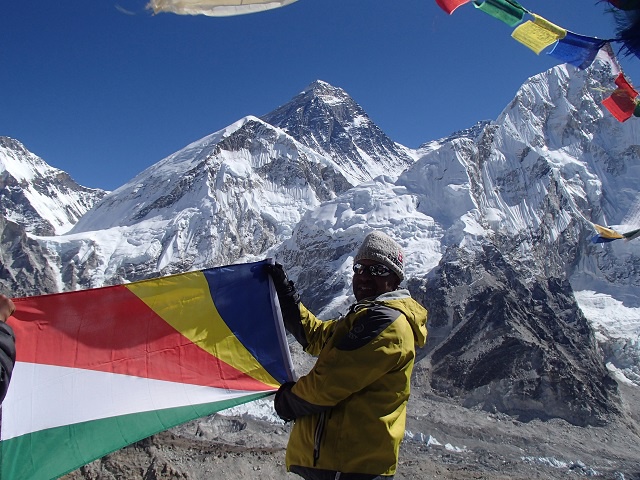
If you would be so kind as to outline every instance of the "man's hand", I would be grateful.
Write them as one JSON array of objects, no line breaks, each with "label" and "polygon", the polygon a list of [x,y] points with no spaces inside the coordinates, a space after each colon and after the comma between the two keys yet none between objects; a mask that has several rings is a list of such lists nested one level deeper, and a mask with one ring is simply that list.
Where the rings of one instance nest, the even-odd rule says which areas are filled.
[{"label": "man's hand", "polygon": [[274,407],[278,415],[283,421],[288,422],[295,420],[296,417],[289,405],[288,399],[287,397],[291,395],[291,389],[296,382],[287,382],[281,385],[277,392],[275,396],[274,403]]},{"label": "man's hand", "polygon": [[279,296],[288,295],[295,291],[295,287],[293,282],[289,280],[286,274],[282,265],[278,263],[273,264],[266,264],[264,268],[266,272],[270,275],[274,283],[274,285]]},{"label": "man's hand", "polygon": [[15,311],[15,306],[12,300],[4,295],[0,293],[0,321],[5,322]]},{"label": "man's hand", "polygon": [[333,407],[316,405],[308,402],[297,396],[292,390],[296,383],[292,381],[284,383],[280,386],[275,396],[274,403],[275,410],[279,417],[286,422],[292,421],[300,417],[310,415],[321,413],[331,409]]},{"label": "man's hand", "polygon": [[300,297],[293,282],[289,280],[281,264],[275,263],[274,265],[265,263],[264,267],[266,272],[272,278],[279,302],[283,320],[286,330],[293,334],[297,341],[305,348],[308,344],[304,328],[301,323],[299,304],[300,302]]}]

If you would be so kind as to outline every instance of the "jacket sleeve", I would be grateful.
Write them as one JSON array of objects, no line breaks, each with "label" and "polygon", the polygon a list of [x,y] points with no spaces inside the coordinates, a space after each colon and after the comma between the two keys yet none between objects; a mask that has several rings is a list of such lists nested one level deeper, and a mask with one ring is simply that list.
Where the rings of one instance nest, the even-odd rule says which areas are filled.
[{"label": "jacket sleeve", "polygon": [[415,356],[414,338],[408,323],[398,317],[405,317],[398,311],[386,307],[376,306],[359,313],[350,331],[342,338],[337,340],[335,345],[320,356],[313,369],[292,387],[291,392],[307,403],[318,406],[334,406],[351,395],[363,389],[388,372],[396,368],[401,368]]},{"label": "jacket sleeve", "polygon": [[317,356],[334,331],[336,320],[332,320],[322,321],[316,317],[300,302],[299,309],[300,323],[305,335],[306,344],[302,344],[306,352],[312,355]]},{"label": "jacket sleeve", "polygon": [[333,321],[323,321],[318,319],[300,302],[300,298],[294,288],[289,292],[284,294],[279,293],[278,298],[283,319],[286,330],[293,335],[307,353],[317,355],[326,341],[331,336]]},{"label": "jacket sleeve", "polygon": [[0,404],[4,399],[8,389],[15,361],[16,354],[15,345],[15,336],[10,326],[3,322],[0,322]]}]

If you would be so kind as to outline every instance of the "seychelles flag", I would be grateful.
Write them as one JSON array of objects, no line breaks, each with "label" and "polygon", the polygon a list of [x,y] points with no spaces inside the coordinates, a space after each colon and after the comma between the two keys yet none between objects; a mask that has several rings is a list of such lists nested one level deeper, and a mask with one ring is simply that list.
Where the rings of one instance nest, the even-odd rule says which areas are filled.
[{"label": "seychelles flag", "polygon": [[9,321],[16,334],[17,359],[8,394],[3,403],[0,431],[0,476],[3,480],[56,478],[113,451],[176,425],[272,394],[280,385],[294,376],[285,333],[272,282],[262,267],[266,261],[227,266],[115,286],[36,297],[14,299],[16,311]]}]

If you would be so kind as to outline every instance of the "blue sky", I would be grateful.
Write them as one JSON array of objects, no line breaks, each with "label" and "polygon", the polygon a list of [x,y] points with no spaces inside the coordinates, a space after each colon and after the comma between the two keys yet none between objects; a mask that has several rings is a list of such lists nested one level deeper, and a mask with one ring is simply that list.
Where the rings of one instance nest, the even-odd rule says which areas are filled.
[{"label": "blue sky", "polygon": [[[496,118],[526,79],[559,63],[544,52],[539,56],[510,37],[512,28],[467,4],[449,16],[432,0],[301,0],[288,6],[266,12],[223,18],[152,13],[145,9],[146,0],[19,0],[4,3],[0,22],[0,135],[14,137],[52,166],[66,171],[81,185],[111,190],[120,186],[142,170],[183,147],[248,115],[260,116],[282,105],[317,78],[344,89],[392,139],[411,148],[472,125],[477,121]],[[575,33],[603,38],[615,37],[614,20],[596,0],[521,0],[522,6]],[[623,70],[634,84],[640,85],[639,59],[621,59]]]}]

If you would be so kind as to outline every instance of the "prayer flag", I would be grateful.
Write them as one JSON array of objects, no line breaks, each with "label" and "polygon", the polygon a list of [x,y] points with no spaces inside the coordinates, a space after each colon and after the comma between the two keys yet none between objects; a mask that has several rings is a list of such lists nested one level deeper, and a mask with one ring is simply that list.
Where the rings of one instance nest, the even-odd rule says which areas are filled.
[{"label": "prayer flag", "polygon": [[487,0],[479,1],[475,0],[474,5],[475,7],[512,27],[514,27],[522,22],[526,11],[523,7],[513,0]]},{"label": "prayer flag", "polygon": [[576,34],[567,30],[566,36],[558,40],[555,46],[548,54],[557,58],[566,63],[571,64],[580,69],[585,69],[591,65],[600,50],[606,42],[606,40],[599,39]]},{"label": "prayer flag", "polygon": [[593,224],[594,227],[598,233],[598,234],[592,237],[592,243],[603,243],[610,242],[614,240],[624,238],[622,234],[612,229],[595,224]]},{"label": "prayer flag", "polygon": [[640,236],[640,228],[629,232],[624,233],[623,236],[625,237],[625,241],[628,241],[636,238]]},{"label": "prayer flag", "polygon": [[472,0],[436,0],[436,2],[446,13],[451,14],[455,10],[462,5],[467,3]]},{"label": "prayer flag", "polygon": [[598,233],[592,239],[592,243],[604,243],[613,241],[619,239],[625,239],[625,241],[629,241],[636,238],[640,237],[640,228],[624,233],[620,233],[612,229],[593,224]]},{"label": "prayer flag", "polygon": [[603,237],[599,235],[596,235],[592,237],[591,241],[596,244],[599,243],[607,243],[616,240],[615,238],[609,238]]},{"label": "prayer flag", "polygon": [[633,88],[626,78],[623,73],[619,73],[614,81],[616,85],[631,97],[634,98],[638,96],[638,92]]},{"label": "prayer flag", "polygon": [[280,7],[290,4],[297,0],[150,0],[148,7],[154,10],[154,13],[163,12],[167,12],[186,15],[227,16],[239,15],[263,11]]},{"label": "prayer flag", "polygon": [[538,54],[544,49],[566,35],[568,31],[533,13],[534,21],[528,21],[516,28],[512,33],[512,37]]},{"label": "prayer flag", "polygon": [[633,115],[636,108],[635,98],[637,97],[638,93],[628,82],[622,72],[617,77],[615,82],[618,87],[610,96],[603,100],[602,104],[608,109],[613,116],[621,122],[628,120]]},{"label": "prayer flag", "polygon": [[116,286],[35,297],[15,299],[16,311],[9,321],[16,334],[17,357],[11,385],[2,407],[2,423],[0,427],[0,477],[4,480],[56,478],[115,450],[176,425],[272,394],[283,382],[293,379],[293,371],[284,329],[270,277],[263,271],[266,261],[221,267]]},{"label": "prayer flag", "polygon": [[596,59],[607,64],[610,67],[612,75],[616,75],[622,72],[621,68],[610,43],[606,42],[600,50],[596,56]]}]

